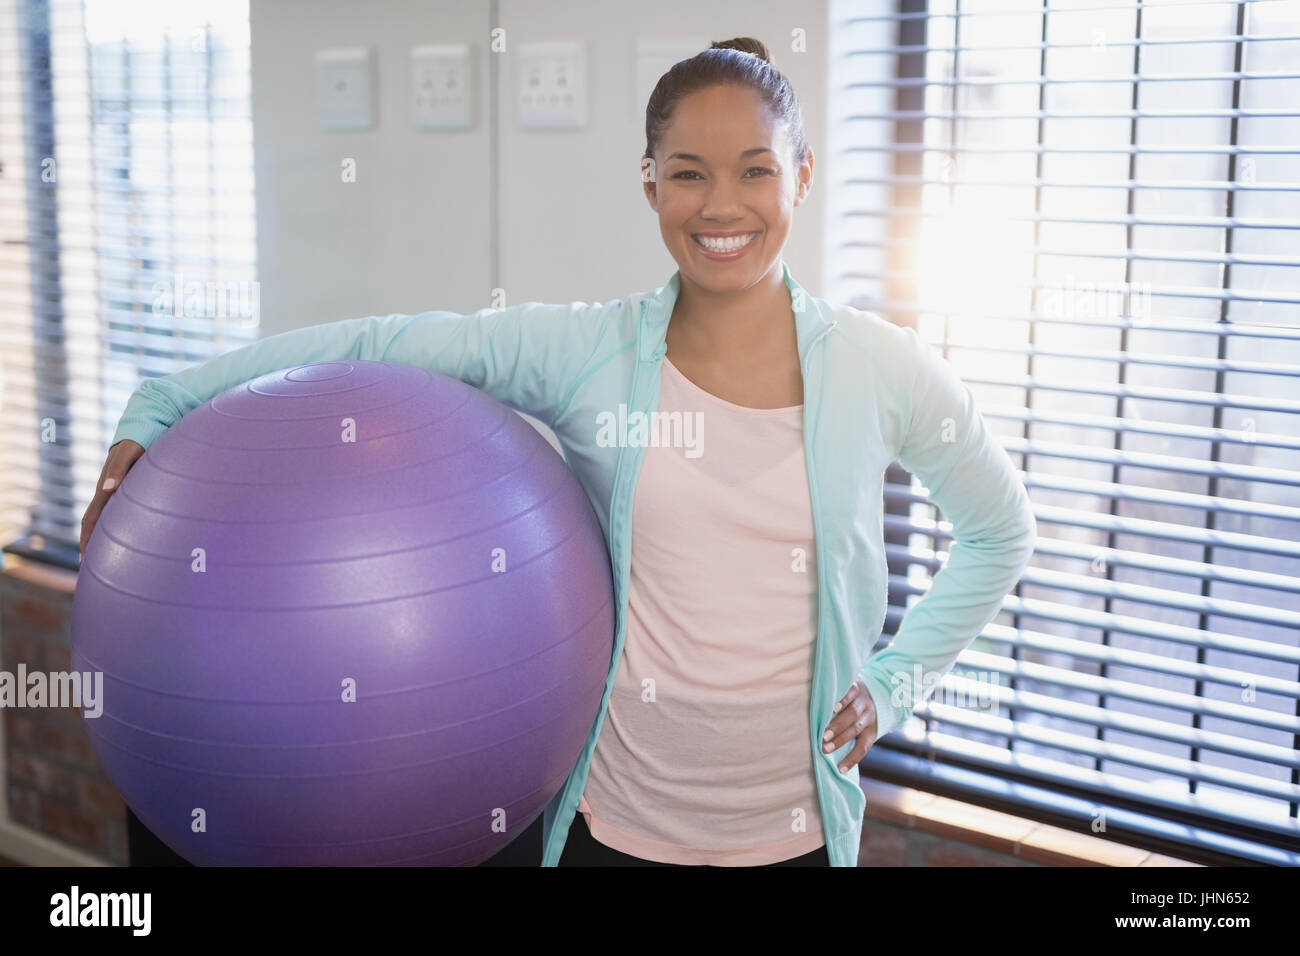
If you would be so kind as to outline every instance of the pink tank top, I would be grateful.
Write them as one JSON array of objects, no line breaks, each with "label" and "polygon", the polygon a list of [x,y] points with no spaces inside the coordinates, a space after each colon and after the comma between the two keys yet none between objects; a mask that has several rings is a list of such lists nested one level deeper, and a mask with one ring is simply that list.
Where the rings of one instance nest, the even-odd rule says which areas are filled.
[{"label": "pink tank top", "polygon": [[625,645],[580,806],[594,839],[621,852],[662,863],[761,866],[806,854],[825,844],[814,775],[808,712],[817,624],[815,542],[802,436],[802,406],[757,410],[728,402],[701,389],[664,358],[659,412],[638,478],[633,507],[628,620]]}]

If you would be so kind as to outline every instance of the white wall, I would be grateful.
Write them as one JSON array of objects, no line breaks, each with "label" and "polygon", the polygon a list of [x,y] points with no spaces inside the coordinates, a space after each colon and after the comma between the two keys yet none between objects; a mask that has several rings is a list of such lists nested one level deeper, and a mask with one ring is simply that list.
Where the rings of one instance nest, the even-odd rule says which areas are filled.
[{"label": "white wall", "polygon": [[[251,24],[262,334],[359,315],[446,309],[465,312],[490,305],[491,288],[503,287],[507,301],[603,301],[664,284],[676,268],[659,235],[657,220],[641,192],[639,161],[644,145],[644,102],[633,102],[634,41],[638,35],[755,36],[767,44],[799,94],[816,163],[814,192],[797,213],[785,257],[799,281],[819,295],[824,211],[827,0],[803,4],[782,0],[638,3],[633,0],[507,0],[468,3],[449,0],[251,0]],[[509,93],[513,75],[511,53],[522,41],[584,39],[589,48],[590,125],[577,132],[517,130]],[[417,133],[407,120],[407,53],[411,44],[461,41],[474,45],[479,78],[479,122],[470,132]],[[324,134],[317,127],[312,54],[320,47],[370,44],[378,62],[378,124],[367,132]],[[507,53],[493,55],[488,46],[493,25],[506,29]],[[340,162],[345,156],[357,159],[358,182],[340,182]],[[808,53],[790,52],[790,35],[795,28],[806,30]],[[489,102],[491,70],[498,70],[497,108]],[[499,141],[495,168],[490,124],[495,120]]]},{"label": "white wall", "polygon": [[[416,43],[486,36],[486,4],[401,0],[251,0],[250,17],[259,276],[262,335],[353,316],[445,308],[461,310],[486,297],[489,282],[488,251],[489,138],[486,123],[466,132],[418,135],[407,122],[407,49]],[[369,44],[377,60],[378,121],[369,132],[323,133],[318,126],[313,56],[318,48]],[[356,159],[357,182],[342,182],[342,159]]]}]

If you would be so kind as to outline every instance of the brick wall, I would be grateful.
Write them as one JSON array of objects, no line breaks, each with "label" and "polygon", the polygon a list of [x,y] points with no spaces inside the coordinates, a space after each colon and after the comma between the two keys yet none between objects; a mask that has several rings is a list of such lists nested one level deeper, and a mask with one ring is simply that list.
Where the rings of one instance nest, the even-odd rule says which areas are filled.
[{"label": "brick wall", "polygon": [[864,822],[858,865],[862,867],[878,866],[891,867],[908,867],[1037,866],[1041,864],[1026,860],[1011,854],[969,844],[911,828],[868,818]]},{"label": "brick wall", "polygon": [[[10,820],[115,864],[127,864],[125,805],[105,776],[92,749],[77,708],[1,709],[0,714],[6,743],[5,784]],[[15,675],[20,661],[29,671],[54,672],[71,670],[69,636],[73,574],[26,566],[0,571],[0,669]]]}]

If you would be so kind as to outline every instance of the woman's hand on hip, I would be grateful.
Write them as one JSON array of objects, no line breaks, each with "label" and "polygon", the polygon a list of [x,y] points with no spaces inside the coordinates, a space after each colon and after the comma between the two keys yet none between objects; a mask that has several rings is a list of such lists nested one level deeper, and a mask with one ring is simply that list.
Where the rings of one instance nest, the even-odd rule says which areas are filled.
[{"label": "woman's hand on hip", "polygon": [[824,732],[822,748],[824,753],[831,753],[856,738],[856,745],[842,760],[838,768],[842,773],[859,763],[875,742],[877,725],[876,711],[871,696],[859,680],[855,680],[848,691],[835,706],[835,714]]}]

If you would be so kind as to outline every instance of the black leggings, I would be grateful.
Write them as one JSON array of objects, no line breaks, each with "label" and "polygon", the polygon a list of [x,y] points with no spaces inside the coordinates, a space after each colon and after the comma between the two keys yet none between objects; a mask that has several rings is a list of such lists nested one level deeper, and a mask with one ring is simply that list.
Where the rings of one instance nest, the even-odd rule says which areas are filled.
[{"label": "black leggings", "polygon": [[[574,866],[680,866],[675,864],[647,860],[620,852],[597,841],[591,834],[583,814],[576,813],[570,827],[567,839],[558,865],[563,867]],[[542,854],[542,815],[511,843],[480,866],[540,866]],[[826,847],[822,846],[804,855],[772,863],[766,866],[830,866]]]}]

